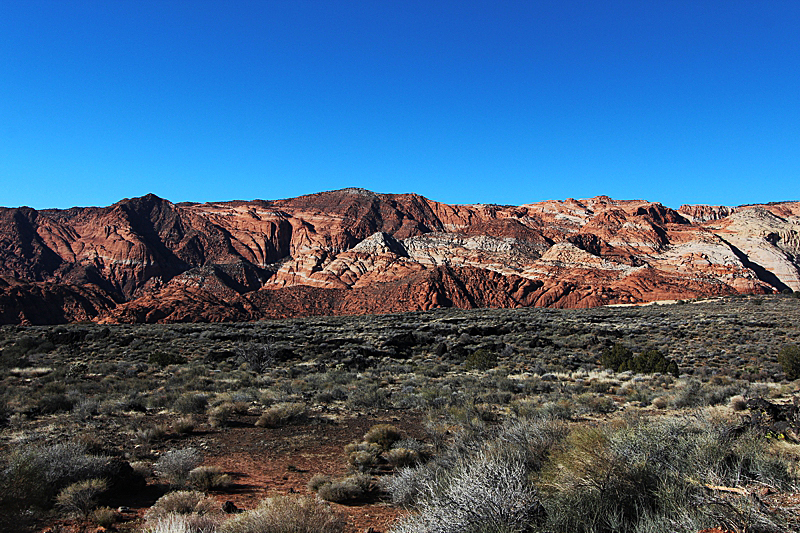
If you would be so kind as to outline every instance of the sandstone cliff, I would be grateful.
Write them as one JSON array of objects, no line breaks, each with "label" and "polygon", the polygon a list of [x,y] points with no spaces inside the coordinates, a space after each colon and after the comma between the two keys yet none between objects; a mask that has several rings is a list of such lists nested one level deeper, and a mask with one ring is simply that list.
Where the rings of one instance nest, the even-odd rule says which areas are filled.
[{"label": "sandstone cliff", "polygon": [[347,189],[281,200],[176,205],[153,195],[121,201],[111,206],[38,211],[28,208],[0,208],[0,323],[50,323],[83,320],[114,322],[239,321],[288,316],[392,312],[454,306],[463,308],[531,306],[582,307],[749,292],[800,290],[800,203],[781,203],[730,208],[722,206],[683,206],[678,211],[643,200],[621,201],[605,197],[551,201],[515,206],[442,204],[414,194],[378,194],[359,189]]}]

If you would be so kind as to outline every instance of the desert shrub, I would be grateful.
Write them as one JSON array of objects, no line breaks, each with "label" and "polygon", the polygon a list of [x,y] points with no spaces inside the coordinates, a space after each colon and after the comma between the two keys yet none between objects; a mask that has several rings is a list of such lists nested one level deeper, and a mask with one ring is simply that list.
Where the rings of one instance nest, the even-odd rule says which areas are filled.
[{"label": "desert shrub", "polygon": [[265,410],[256,422],[256,426],[261,427],[276,428],[305,421],[307,417],[307,408],[305,404],[301,403],[281,403]]},{"label": "desert shrub", "polygon": [[381,452],[380,446],[375,443],[362,442],[358,443],[352,443],[345,446],[344,451],[348,463],[352,469],[358,472],[365,472],[370,471],[372,467],[378,463]]},{"label": "desert shrub", "polygon": [[395,468],[411,466],[419,462],[421,457],[417,451],[405,448],[393,448],[386,453],[386,461]]},{"label": "desert shrub", "polygon": [[617,408],[613,399],[607,396],[588,393],[583,393],[575,400],[589,411],[597,413],[609,413],[614,412]]},{"label": "desert shrub", "polygon": [[213,466],[200,466],[193,469],[188,473],[187,480],[189,486],[195,489],[206,492],[213,490],[219,490],[224,489],[230,486],[232,482],[231,476],[223,472],[219,467]]},{"label": "desert shrub", "polygon": [[745,398],[741,395],[737,395],[730,398],[730,406],[734,411],[738,412],[743,411],[747,409],[747,402]]},{"label": "desert shrub", "polygon": [[679,373],[677,363],[663,355],[659,350],[653,348],[636,355],[630,349],[617,342],[612,349],[605,349],[600,359],[602,365],[617,372],[631,371],[637,373],[657,373],[670,374],[677,377]]},{"label": "desert shrub", "polygon": [[521,455],[530,471],[539,471],[555,446],[563,440],[568,432],[566,424],[559,418],[543,417],[524,419],[512,419],[504,423],[496,437],[497,447],[508,448]]},{"label": "desert shrub", "polygon": [[574,404],[570,400],[562,399],[555,402],[551,401],[543,404],[531,414],[545,418],[551,419],[568,420],[573,417],[575,410]]},{"label": "desert shrub", "polygon": [[665,396],[659,396],[654,399],[653,398],[652,405],[657,409],[664,409],[669,406],[669,402],[670,400]]},{"label": "desert shrub", "polygon": [[378,453],[372,453],[366,450],[356,450],[347,454],[347,462],[354,471],[359,472],[369,472],[378,462]]},{"label": "desert shrub", "polygon": [[168,427],[162,424],[157,424],[152,426],[136,429],[134,436],[136,440],[141,444],[148,444],[153,442],[162,440],[167,435]]},{"label": "desert shrub", "polygon": [[706,402],[702,383],[694,378],[685,383],[683,387],[677,391],[672,401],[672,406],[676,408],[698,407],[704,405]]},{"label": "desert shrub", "polygon": [[176,420],[173,425],[175,432],[179,434],[189,434],[193,432],[195,427],[195,420],[190,416],[182,417]]},{"label": "desert shrub", "polygon": [[364,436],[364,441],[368,443],[374,443],[384,450],[391,448],[392,444],[402,438],[402,434],[395,426],[388,424],[379,424],[372,427]]},{"label": "desert shrub", "polygon": [[89,513],[97,504],[96,497],[108,489],[108,483],[103,479],[94,478],[73,483],[69,485],[60,491],[56,498],[57,505],[66,512],[77,515],[83,518],[87,517]]},{"label": "desert shrub", "polygon": [[788,345],[782,347],[778,355],[778,360],[787,378],[791,380],[800,378],[800,346],[794,345]]},{"label": "desert shrub", "polygon": [[156,351],[151,354],[148,359],[149,363],[164,367],[174,364],[183,364],[187,362],[186,358],[177,354],[159,351]]},{"label": "desert shrub", "polygon": [[152,477],[154,475],[153,466],[151,463],[144,461],[135,461],[130,464],[133,470],[138,475],[144,478]]},{"label": "desert shrub", "polygon": [[346,402],[348,407],[352,409],[367,408],[384,408],[390,406],[389,397],[389,392],[385,389],[373,384],[363,385],[358,387],[350,393]]},{"label": "desert shrub", "polygon": [[180,487],[186,483],[190,471],[199,466],[202,461],[202,456],[199,451],[194,448],[185,448],[165,452],[157,461],[154,465],[154,470],[157,475],[166,479],[174,486]]},{"label": "desert shrub", "polygon": [[278,353],[278,349],[271,343],[265,344],[254,344],[246,346],[243,345],[236,348],[236,354],[239,360],[248,364],[249,368],[254,372],[262,374],[274,366]]},{"label": "desert shrub", "polygon": [[49,414],[70,411],[76,405],[76,399],[63,393],[49,393],[39,397],[37,401],[37,410],[43,414]]},{"label": "desert shrub", "polygon": [[317,495],[324,500],[337,503],[351,502],[362,498],[369,492],[371,484],[371,479],[368,475],[362,474],[355,474],[344,478],[332,480],[326,483],[321,484],[317,489]]},{"label": "desert shrub", "polygon": [[381,478],[379,482],[379,486],[381,490],[389,495],[391,503],[396,507],[411,508],[415,504],[424,492],[425,483],[428,478],[427,474],[431,469],[419,466],[413,467],[400,468],[392,476]]},{"label": "desert shrub", "polygon": [[307,497],[291,497],[286,496],[266,499],[255,509],[241,514],[223,523],[218,530],[219,533],[342,533],[346,525],[346,520],[342,515],[331,510],[329,506]]},{"label": "desert shrub", "polygon": [[347,391],[342,385],[335,385],[326,388],[314,395],[314,402],[326,404],[336,401],[342,401],[347,399]]},{"label": "desert shrub", "polygon": [[[545,512],[529,479],[525,462],[520,455],[513,453],[503,453],[488,447],[458,461],[450,471],[442,470],[437,477],[417,486],[420,494],[416,499],[417,512],[403,519],[392,529],[392,533],[424,533],[432,531],[443,533],[467,533],[527,531],[544,517]],[[407,478],[411,469],[407,469],[400,475]]]},{"label": "desert shrub", "polygon": [[99,413],[99,402],[93,398],[85,398],[75,403],[72,409],[72,414],[80,421],[86,421]]},{"label": "desert shrub", "polygon": [[307,484],[307,488],[312,492],[316,492],[324,485],[332,482],[333,478],[328,475],[318,473],[313,475]]},{"label": "desert shrub", "polygon": [[172,406],[172,410],[184,414],[201,414],[205,413],[209,400],[207,394],[197,393],[185,393],[176,399]]},{"label": "desert shrub", "polygon": [[[751,447],[752,437],[734,439],[728,423],[706,419],[693,421],[675,418],[643,422],[619,428],[578,428],[571,433],[560,450],[545,467],[540,483],[545,495],[543,501],[548,510],[547,527],[557,531],[596,532],[626,532],[641,531],[655,523],[672,523],[671,531],[688,531],[699,523],[713,523],[720,511],[706,495],[706,484],[734,486],[758,479],[764,484],[784,483],[787,476],[786,465],[769,458],[765,452],[764,442]],[[746,523],[740,523],[731,529],[746,527]]]},{"label": "desert shrub", "polygon": [[403,448],[415,451],[420,454],[424,454],[426,449],[426,445],[422,442],[414,438],[407,437],[401,439],[397,441],[392,444],[392,448]]},{"label": "desert shrub", "polygon": [[710,406],[723,404],[728,401],[728,399],[744,391],[743,387],[733,384],[728,384],[730,385],[716,386],[706,385],[704,395],[705,405],[710,405]]},{"label": "desert shrub", "polygon": [[203,492],[181,490],[167,493],[159,498],[147,511],[144,516],[147,523],[154,523],[170,515],[179,514],[190,514],[201,515],[213,512],[217,509],[216,501],[212,498],[206,496]]},{"label": "desert shrub", "polygon": [[144,530],[145,533],[216,533],[219,525],[222,521],[221,516],[208,513],[206,514],[169,514],[162,517],[149,523]]},{"label": "desert shrub", "polygon": [[485,348],[481,348],[471,353],[465,360],[464,365],[465,370],[487,370],[496,366],[497,364],[497,355],[493,352]]},{"label": "desert shrub", "polygon": [[491,438],[455,439],[447,449],[424,465],[399,469],[395,475],[380,482],[394,504],[418,510],[393,529],[394,533],[485,531],[559,531],[603,533],[638,533],[668,531],[692,533],[715,524],[738,530],[781,531],[781,518],[746,498],[722,499],[710,491],[709,486],[739,487],[757,483],[785,490],[793,486],[789,458],[772,451],[768,440],[737,425],[739,420],[699,413],[692,417],[619,421],[599,427],[577,427],[571,430],[561,421],[540,418],[515,420],[505,423]]},{"label": "desert shrub", "polygon": [[227,426],[231,417],[235,411],[235,405],[229,402],[225,402],[210,409],[208,420],[211,427],[215,429],[221,428]]},{"label": "desert shrub", "polygon": [[104,457],[87,454],[84,447],[76,443],[69,442],[52,445],[22,445],[12,449],[0,464],[0,481],[4,489],[0,494],[0,508],[6,509],[9,513],[22,512],[30,508],[47,509],[53,504],[56,496],[61,490],[71,484],[95,478],[112,480],[117,486],[131,479],[121,471],[121,462]]},{"label": "desert shrub", "polygon": [[100,507],[93,510],[90,517],[93,522],[98,525],[107,529],[113,527],[119,518],[117,511],[107,506]]}]

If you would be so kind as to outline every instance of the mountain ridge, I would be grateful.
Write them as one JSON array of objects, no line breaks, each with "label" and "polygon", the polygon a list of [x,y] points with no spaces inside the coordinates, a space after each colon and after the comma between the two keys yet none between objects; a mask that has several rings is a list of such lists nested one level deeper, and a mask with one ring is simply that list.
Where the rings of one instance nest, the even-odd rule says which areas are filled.
[{"label": "mountain ridge", "polygon": [[423,310],[439,307],[509,307],[530,306],[581,307],[734,294],[800,290],[800,202],[786,202],[737,206],[683,205],[677,210],[647,200],[615,200],[607,196],[512,205],[477,204],[449,205],[413,193],[385,194],[351,188],[284,199],[175,204],[153,194],[121,200],[109,206],[62,209],[0,208],[0,323],[36,324],[88,320],[108,322],[240,321],[319,314],[354,314]]}]

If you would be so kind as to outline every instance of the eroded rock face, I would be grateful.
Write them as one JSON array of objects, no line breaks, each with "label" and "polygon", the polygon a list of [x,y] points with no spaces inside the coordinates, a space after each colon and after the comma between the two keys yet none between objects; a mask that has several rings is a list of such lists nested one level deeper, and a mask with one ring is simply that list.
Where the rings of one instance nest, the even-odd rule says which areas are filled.
[{"label": "eroded rock face", "polygon": [[121,201],[109,207],[38,211],[28,208],[0,208],[0,310],[1,323],[49,323],[82,320],[117,322],[243,321],[274,317],[392,312],[447,307],[505,307],[528,306],[581,307],[800,288],[800,202],[730,208],[722,206],[684,206],[678,211],[643,200],[619,201],[604,196],[512,206],[441,204],[414,194],[378,194],[360,189],[347,189],[283,200],[176,205],[153,195]]}]

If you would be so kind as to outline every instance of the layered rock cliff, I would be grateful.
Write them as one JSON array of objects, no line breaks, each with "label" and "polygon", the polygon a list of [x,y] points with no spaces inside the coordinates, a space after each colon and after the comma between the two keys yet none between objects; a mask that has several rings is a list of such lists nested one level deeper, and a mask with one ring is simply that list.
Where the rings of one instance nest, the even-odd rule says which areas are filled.
[{"label": "layered rock cliff", "polygon": [[645,200],[621,201],[602,196],[583,200],[550,201],[516,206],[442,204],[414,194],[378,194],[360,189],[347,189],[281,200],[177,205],[153,195],[121,201],[111,206],[38,211],[28,208],[0,208],[0,323],[51,323],[84,320],[118,322],[237,321],[305,315],[397,312],[453,306],[464,308],[534,306],[581,307],[741,293],[800,290],[800,203],[783,203],[736,207],[684,206],[678,211]]}]

